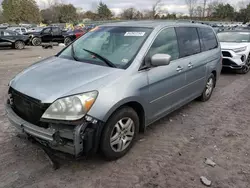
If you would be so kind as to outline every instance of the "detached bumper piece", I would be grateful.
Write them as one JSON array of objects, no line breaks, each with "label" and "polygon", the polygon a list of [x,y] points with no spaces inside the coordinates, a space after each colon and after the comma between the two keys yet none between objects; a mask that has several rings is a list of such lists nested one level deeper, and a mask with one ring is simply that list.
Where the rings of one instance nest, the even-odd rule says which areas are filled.
[{"label": "detached bumper piece", "polygon": [[88,153],[92,152],[96,152],[98,149],[101,132],[104,124],[100,121],[88,117],[91,121],[84,120],[77,125],[67,124],[63,124],[59,122],[47,123],[47,127],[38,126],[27,121],[17,115],[10,104],[6,103],[6,108],[7,116],[9,120],[20,132],[25,134],[39,143],[44,146],[58,151],[70,154],[76,157],[84,156],[88,155]]}]

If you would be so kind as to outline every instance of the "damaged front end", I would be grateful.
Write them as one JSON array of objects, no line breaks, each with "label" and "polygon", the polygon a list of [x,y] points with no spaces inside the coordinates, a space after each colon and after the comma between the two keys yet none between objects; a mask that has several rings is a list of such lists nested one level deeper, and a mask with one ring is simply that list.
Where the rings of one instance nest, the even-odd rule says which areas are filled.
[{"label": "damaged front end", "polygon": [[7,116],[11,123],[21,132],[27,135],[35,140],[41,144],[52,149],[73,155],[76,157],[78,157],[82,155],[86,155],[91,152],[96,152],[98,149],[99,141],[104,123],[94,118],[87,115],[80,120],[76,121],[61,121],[51,120],[41,121],[41,117],[44,112],[48,107],[48,105],[39,103],[36,99],[31,98],[12,89],[10,89],[9,94],[9,99],[7,100],[6,107]]}]

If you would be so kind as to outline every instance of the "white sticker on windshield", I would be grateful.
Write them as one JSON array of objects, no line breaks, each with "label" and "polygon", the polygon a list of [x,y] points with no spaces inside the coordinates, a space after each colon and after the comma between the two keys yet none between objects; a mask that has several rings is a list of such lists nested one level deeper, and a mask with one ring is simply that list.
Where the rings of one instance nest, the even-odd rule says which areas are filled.
[{"label": "white sticker on windshield", "polygon": [[126,36],[144,36],[145,34],[145,32],[127,32],[123,35]]}]

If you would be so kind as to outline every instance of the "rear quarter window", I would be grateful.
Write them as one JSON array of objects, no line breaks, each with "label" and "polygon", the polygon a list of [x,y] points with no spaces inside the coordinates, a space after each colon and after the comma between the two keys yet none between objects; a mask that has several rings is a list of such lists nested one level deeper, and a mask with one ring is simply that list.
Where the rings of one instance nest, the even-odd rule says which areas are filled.
[{"label": "rear quarter window", "polygon": [[176,29],[176,33],[177,35],[180,52],[180,57],[184,57],[196,54],[201,52],[201,50],[199,38],[198,33],[196,28],[192,27],[177,27]]},{"label": "rear quarter window", "polygon": [[210,28],[198,28],[199,35],[200,39],[201,47],[202,51],[206,51],[214,49],[218,47],[218,42],[214,33],[212,29]]}]

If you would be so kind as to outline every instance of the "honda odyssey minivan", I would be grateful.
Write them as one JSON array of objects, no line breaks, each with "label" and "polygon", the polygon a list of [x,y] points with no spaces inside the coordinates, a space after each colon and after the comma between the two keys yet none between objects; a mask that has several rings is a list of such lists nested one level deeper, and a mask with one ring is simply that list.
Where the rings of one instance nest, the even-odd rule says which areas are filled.
[{"label": "honda odyssey minivan", "polygon": [[139,131],[144,131],[147,126],[198,97],[202,101],[209,100],[221,72],[222,62],[221,50],[216,35],[211,27],[197,24],[186,23],[147,21],[132,21],[105,25],[96,27],[54,56],[34,64],[13,78],[9,84],[8,99],[6,105],[7,116],[12,124],[28,136],[51,149],[71,154],[75,156],[86,155],[90,152],[100,151],[107,159],[112,160],[119,158],[126,154],[134,144]]}]

